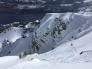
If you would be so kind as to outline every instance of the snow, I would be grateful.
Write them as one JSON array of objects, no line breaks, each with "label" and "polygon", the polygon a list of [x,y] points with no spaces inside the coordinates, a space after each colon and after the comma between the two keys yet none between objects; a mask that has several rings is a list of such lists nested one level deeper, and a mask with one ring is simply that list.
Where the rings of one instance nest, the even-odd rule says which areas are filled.
[{"label": "snow", "polygon": [[29,42],[31,42],[31,38],[27,37],[29,38],[22,38],[16,41],[12,46],[13,48],[10,49],[12,50],[10,55],[21,55],[19,54],[27,50],[31,49],[32,43]]},{"label": "snow", "polygon": [[[88,69],[86,68],[91,69],[91,63],[87,63],[81,64],[82,63],[76,64],[60,64],[46,63],[37,63],[33,65],[34,64],[29,63],[25,62],[27,63],[21,64],[24,66],[20,66],[20,63],[18,66],[20,67],[13,67],[13,69],[17,69],[18,68],[23,69],[27,68],[25,69],[58,69],[56,68],[61,69]],[[12,69],[11,67],[10,69]],[[35,65],[35,66],[34,67],[34,65]]]},{"label": "snow", "polygon": [[31,27],[31,23],[33,22],[29,22],[26,26],[25,24],[25,28],[30,28]]},{"label": "snow", "polygon": [[[0,61],[2,60],[0,63],[1,66],[2,64],[2,67],[5,67],[5,68],[1,68],[4,69],[18,69],[16,68],[22,69],[26,69],[24,68],[29,69],[44,69],[42,68],[47,69],[51,69],[51,68],[55,69],[59,68],[57,69],[91,69],[92,67],[91,68],[92,62],[90,60],[92,57],[92,49],[91,44],[92,46],[92,39],[91,41],[92,37],[91,39],[92,32],[90,32],[90,33],[76,40],[71,41],[64,44],[61,44],[60,46],[53,50],[49,52],[41,54],[36,54],[30,55],[20,60],[18,60],[17,56],[16,58],[14,57],[9,57],[12,58],[11,60],[9,58],[5,57],[2,58],[1,56]],[[5,66],[6,63],[7,65],[6,61],[5,63],[6,60],[11,61],[14,63],[15,63],[15,64],[10,67],[9,65],[7,68]],[[82,51],[84,51],[86,52],[81,55],[78,54]],[[72,43],[73,45],[73,47],[69,45]],[[5,62],[4,65],[3,64],[3,62]],[[14,60],[13,62],[12,59]],[[76,52],[75,50],[76,48]],[[2,59],[3,59],[4,59],[3,61]],[[14,62],[16,61],[16,63]]]},{"label": "snow", "polygon": [[14,42],[18,39],[22,37],[21,36],[23,29],[21,28],[12,27],[6,30],[1,33],[0,34],[0,48],[1,46],[3,41],[5,40],[9,40],[10,42]]},{"label": "snow", "polygon": [[[40,24],[42,24],[37,28],[36,28],[34,32],[36,32],[36,38],[38,41],[40,45],[40,48],[37,55],[37,53],[30,54],[20,59],[19,56],[22,53],[29,50],[30,49],[32,49],[32,34],[34,34],[35,33],[30,34],[30,36],[23,38],[17,38],[17,40],[13,41],[16,38],[13,38],[15,36],[19,36],[21,34],[21,29],[19,28],[13,28],[18,30],[17,31],[19,32],[15,33],[12,28],[10,31],[5,31],[7,32],[6,34],[2,33],[6,36],[8,32],[11,37],[7,38],[11,41],[14,42],[11,46],[11,47],[9,46],[8,48],[2,49],[1,54],[5,56],[6,57],[0,57],[0,69],[92,69],[92,14],[89,15],[84,13],[85,14],[77,13],[47,13],[43,19],[42,19]],[[64,30],[59,34],[58,35],[56,31],[56,36],[58,36],[54,38],[51,36],[51,32],[54,28],[55,27],[59,25],[59,22],[55,21],[56,18],[62,21],[66,24],[67,24],[67,28]],[[28,23],[25,28],[29,28],[31,27],[31,23]],[[19,34],[19,35],[15,35],[12,37],[11,33],[11,30],[14,34]],[[40,40],[40,39],[44,39],[45,41],[45,43],[42,43]],[[48,32],[49,31],[48,35],[45,37],[44,38],[44,34]],[[6,56],[6,53],[9,51],[11,51],[11,53]],[[0,36],[2,34],[1,32]],[[5,38],[6,37],[2,38],[5,39]],[[51,48],[54,47],[54,49]],[[61,28],[62,30],[62,27]]]},{"label": "snow", "polygon": [[[1,68],[0,66],[0,68],[3,69],[26,69],[24,68],[29,69],[91,69],[91,67],[92,63],[51,63],[46,61],[42,61],[38,59],[34,59],[30,61],[20,61],[16,58],[15,60],[14,57],[9,57],[14,60],[12,62],[12,63],[16,63],[12,66],[8,65],[6,68],[5,64],[3,65],[2,63],[2,66],[5,66]],[[16,59],[17,62],[15,62]],[[8,61],[9,63],[9,60]],[[0,63],[1,63],[1,62],[0,61]],[[12,65],[12,64],[11,63],[11,65]]]},{"label": "snow", "polygon": [[35,5],[18,5],[17,8],[20,9],[31,9],[29,8],[33,9],[38,7]]},{"label": "snow", "polygon": [[85,3],[90,2],[92,2],[92,0],[84,0]]},{"label": "snow", "polygon": [[[22,29],[21,28],[17,28],[13,27],[11,28],[10,28],[7,30],[1,33],[0,36],[1,40],[0,41],[3,41],[5,39],[9,40],[13,42],[17,40],[19,37],[20,39],[21,32],[22,34]],[[12,33],[12,34],[11,35],[11,33]],[[3,35],[3,36],[2,37],[2,35]],[[13,37],[13,38],[12,39],[12,37]]]},{"label": "snow", "polygon": [[[41,54],[36,54],[30,55],[24,58],[19,60],[18,57],[11,57],[13,56],[5,57],[0,57],[0,61],[1,61],[0,63],[1,69],[18,69],[16,68],[23,69],[44,69],[42,68],[46,69],[50,69],[52,68],[54,69],[58,69],[56,68],[61,69],[61,68],[64,69],[91,69],[92,67],[91,68],[92,63],[90,59],[92,58],[92,51],[89,50],[92,50],[91,44],[92,46],[92,39],[91,41],[92,37],[91,39],[92,32],[90,32],[90,33],[76,40],[71,41],[64,44],[61,44],[60,46],[53,50],[49,52]],[[78,54],[82,51],[85,51],[85,53],[81,55]],[[73,47],[70,46],[71,43],[73,43]],[[9,64],[6,63],[9,62]],[[76,48],[76,52],[75,50]]]},{"label": "snow", "polygon": [[16,64],[19,59],[17,56],[7,56],[5,57],[0,57],[0,69],[4,69],[12,66],[12,65]]},{"label": "snow", "polygon": [[63,5],[63,7],[72,6],[74,4],[60,4],[61,8]]},{"label": "snow", "polygon": [[[57,61],[62,62],[72,62],[70,61],[75,62],[80,62],[80,57],[81,57],[80,52],[84,51],[88,51],[88,53],[89,53],[90,50],[92,50],[92,45],[91,47],[92,43],[92,39],[91,41],[92,37],[91,39],[92,33],[92,32],[80,38],[79,39],[64,43],[65,44],[62,44],[54,50],[51,51],[44,54],[42,54],[39,56],[38,57],[42,59],[51,61],[52,62],[59,62]],[[81,61],[84,62],[88,60],[85,59],[86,57],[86,54],[85,57],[81,58],[84,59],[86,60]],[[92,59],[92,55],[90,54],[87,55],[89,55]],[[71,46],[71,42],[73,45],[74,46]],[[87,57],[88,58],[90,59],[88,56]]]},{"label": "snow", "polygon": [[[40,53],[43,52],[49,51],[51,48],[52,47],[56,46],[54,47],[56,47],[57,44],[66,42],[72,40],[79,38],[80,38],[80,37],[85,35],[91,31],[92,31],[92,16],[91,12],[90,15],[86,13],[87,14],[73,13],[49,13],[46,15],[45,16],[41,21],[41,24],[39,28],[37,29],[36,34],[37,32],[37,37],[39,42],[42,46],[40,49]],[[55,34],[56,38],[53,38],[51,35],[51,33],[55,27],[60,26],[58,21],[55,21],[56,18],[60,18],[58,19],[66,23],[67,27],[65,31],[64,29],[61,33],[61,34],[58,35],[57,31]],[[39,39],[41,39],[45,40],[45,41],[44,45]],[[44,37],[45,33],[48,33],[48,35]],[[81,29],[81,32],[78,31]],[[62,27],[61,28],[62,30]]]}]

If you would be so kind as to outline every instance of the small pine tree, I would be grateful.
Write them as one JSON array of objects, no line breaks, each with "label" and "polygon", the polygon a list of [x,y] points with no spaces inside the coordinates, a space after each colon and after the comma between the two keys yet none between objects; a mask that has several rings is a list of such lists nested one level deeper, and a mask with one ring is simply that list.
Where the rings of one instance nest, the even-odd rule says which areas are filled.
[{"label": "small pine tree", "polygon": [[81,29],[79,29],[78,31],[80,34],[81,30]]},{"label": "small pine tree", "polygon": [[8,44],[7,45],[8,41],[9,40],[4,40],[2,44],[2,47],[6,47]]},{"label": "small pine tree", "polygon": [[73,46],[72,42],[71,45],[72,46]]},{"label": "small pine tree", "polygon": [[46,42],[42,39],[39,40],[43,43],[44,43]]},{"label": "small pine tree", "polygon": [[62,23],[62,26],[63,30],[66,30],[67,27],[65,23]]},{"label": "small pine tree", "polygon": [[26,38],[28,36],[22,35],[22,38]]},{"label": "small pine tree", "polygon": [[32,46],[33,52],[38,52],[39,50],[39,44],[37,40],[36,40],[34,36],[32,36]]},{"label": "small pine tree", "polygon": [[75,36],[72,36],[72,40],[74,37]]}]

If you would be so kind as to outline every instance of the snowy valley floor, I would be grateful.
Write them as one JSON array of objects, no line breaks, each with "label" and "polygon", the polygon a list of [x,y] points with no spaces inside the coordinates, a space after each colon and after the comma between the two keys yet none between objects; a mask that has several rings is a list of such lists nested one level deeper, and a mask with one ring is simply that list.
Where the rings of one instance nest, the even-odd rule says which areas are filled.
[{"label": "snowy valley floor", "polygon": [[30,61],[19,60],[19,58],[18,57],[14,57],[10,56],[12,57],[4,57],[0,58],[0,69],[92,69],[92,62],[88,62],[87,64],[87,62],[81,63],[54,63],[46,61],[43,61],[38,59],[34,59]]}]

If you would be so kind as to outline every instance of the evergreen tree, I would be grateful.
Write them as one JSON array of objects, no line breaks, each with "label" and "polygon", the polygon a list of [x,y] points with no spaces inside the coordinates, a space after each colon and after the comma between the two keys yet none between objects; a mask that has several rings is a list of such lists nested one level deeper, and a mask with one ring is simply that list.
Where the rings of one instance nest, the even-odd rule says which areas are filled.
[{"label": "evergreen tree", "polygon": [[4,40],[2,44],[2,47],[6,47],[8,44],[8,40]]}]

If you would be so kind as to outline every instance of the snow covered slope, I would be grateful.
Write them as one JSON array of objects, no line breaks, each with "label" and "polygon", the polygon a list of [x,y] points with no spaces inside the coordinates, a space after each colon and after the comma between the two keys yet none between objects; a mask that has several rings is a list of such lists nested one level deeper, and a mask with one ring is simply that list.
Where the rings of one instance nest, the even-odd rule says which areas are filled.
[{"label": "snow covered slope", "polygon": [[[41,59],[53,62],[91,62],[92,60],[92,40],[91,35],[92,37],[92,30],[90,33],[78,39],[67,42],[63,44],[59,45],[60,46],[55,49],[49,52],[42,54],[38,55],[38,59],[39,58],[41,58]],[[35,57],[36,59],[37,57],[37,56]]]},{"label": "snow covered slope", "polygon": [[[18,61],[20,60],[16,57],[9,57],[11,59],[12,60],[8,60],[6,59],[9,58],[7,57],[1,58],[5,61],[3,62],[6,62],[6,60],[9,62],[10,62],[10,64],[6,65],[5,64],[1,64],[2,66],[0,68],[3,69],[19,69],[17,68],[22,69],[26,69],[24,68],[29,69],[58,69],[56,68],[61,69],[91,69],[91,65],[92,65],[91,63],[52,63],[47,61],[43,61],[38,59],[34,59],[30,61],[23,61],[25,60]],[[11,62],[11,61],[12,61],[13,62]]]},{"label": "snow covered slope", "polygon": [[[26,57],[22,59],[20,59],[16,56],[17,57],[0,57],[0,68],[3,69],[18,69],[16,68],[23,69],[44,69],[42,68],[47,69],[51,69],[51,68],[55,69],[59,68],[57,69],[91,69],[92,67],[91,68],[92,62],[92,46],[91,48],[92,42],[91,38],[92,34],[92,30],[91,32],[84,36],[78,39],[68,42],[64,44],[58,45],[60,46],[55,49],[49,52],[41,54],[37,54],[29,55]],[[71,47],[71,43],[73,44]],[[79,53],[84,52],[81,54]],[[9,62],[8,64],[6,63]]]},{"label": "snow covered slope", "polygon": [[4,40],[7,40],[11,42],[15,42],[16,40],[20,38],[23,31],[23,29],[21,28],[12,27],[6,30],[1,33],[0,34],[0,48]]},{"label": "snow covered slope", "polygon": [[[16,28],[16,30],[19,32],[13,31],[13,32],[14,33],[7,37],[4,37],[7,35],[5,34],[4,33],[5,36],[3,36],[3,40],[0,41],[3,41],[7,38],[7,40],[8,40],[13,42],[15,42],[10,45],[9,44],[4,48],[2,48],[2,56],[9,55],[20,55],[20,53],[23,53],[30,49],[32,50],[29,50],[33,53],[37,52],[38,53],[44,53],[54,49],[60,45],[66,43],[66,42],[78,39],[91,32],[92,30],[92,13],[87,13],[83,14],[77,13],[49,13],[45,15],[45,16],[41,21],[41,23],[34,23],[32,26],[32,23],[30,23],[26,25],[28,27],[25,27],[23,31],[23,29],[19,28],[20,29]],[[24,31],[25,29],[26,33],[27,31],[28,33],[24,35]],[[11,32],[7,31],[6,32],[10,34]],[[4,51],[7,49],[8,47],[8,51]],[[25,35],[28,35],[26,38]],[[16,35],[17,37],[15,40]],[[12,31],[14,29],[10,30]],[[33,32],[32,30],[33,28]]]},{"label": "snow covered slope", "polygon": [[40,46],[39,53],[45,52],[51,50],[57,46],[57,45],[73,40],[75,40],[85,35],[91,31],[92,31],[92,14],[90,13],[91,14],[87,14],[71,13],[49,13],[42,19],[41,23],[42,21],[42,23],[38,29],[37,28],[36,35],[36,39],[38,42]]},{"label": "snow covered slope", "polygon": [[[0,57],[0,68],[3,69],[26,69],[51,69],[51,68],[55,69],[59,68],[57,69],[92,69],[92,45],[92,13],[86,13],[82,14],[78,13],[48,13],[41,21],[40,25],[38,24],[37,26],[27,26],[30,25],[31,24],[26,25],[27,27],[24,29],[30,28],[28,29],[32,29],[31,27],[35,28],[33,32],[28,31],[30,36],[18,38],[16,41],[13,42],[10,38],[8,39],[14,43],[10,44],[9,44],[4,47],[0,53],[1,56],[5,56],[7,55],[10,57]],[[22,57],[22,59],[19,59],[19,58],[22,53],[26,53],[26,55],[29,54],[28,56]],[[7,61],[11,63],[7,64]],[[34,54],[34,53],[38,53],[39,54]],[[8,30],[7,32],[9,32]],[[23,35],[22,33],[21,35]]]},{"label": "snow covered slope", "polygon": [[[33,22],[30,22],[23,28],[18,27],[20,28],[17,27],[12,27],[8,29],[1,33],[1,38],[4,39],[0,41],[2,41],[1,44],[1,50],[0,48],[1,52],[0,50],[0,56],[4,56],[13,55],[11,56],[20,55],[22,53],[26,52],[28,54],[33,52],[30,52],[32,47],[32,38],[33,34],[35,31],[39,26],[38,22],[39,23],[38,19],[37,22],[36,20],[33,24]],[[5,35],[2,35],[3,34]],[[11,36],[8,36],[9,35]]]}]

